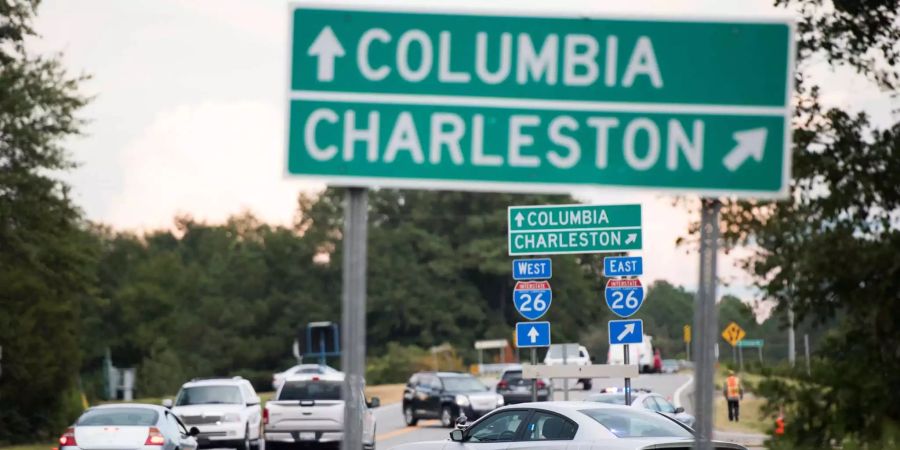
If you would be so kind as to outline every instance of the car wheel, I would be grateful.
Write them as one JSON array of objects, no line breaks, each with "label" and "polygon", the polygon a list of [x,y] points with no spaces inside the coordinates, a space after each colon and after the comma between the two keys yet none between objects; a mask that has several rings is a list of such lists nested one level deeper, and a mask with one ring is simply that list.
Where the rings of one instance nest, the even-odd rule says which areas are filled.
[{"label": "car wheel", "polygon": [[450,428],[454,426],[454,418],[450,406],[444,406],[442,409],[440,419],[442,426],[446,428]]},{"label": "car wheel", "polygon": [[405,422],[407,426],[416,426],[418,420],[415,416],[411,407],[412,406],[406,406],[403,411],[404,417]]},{"label": "car wheel", "polygon": [[245,434],[243,440],[239,445],[236,450],[251,450],[251,442],[249,430],[249,424],[245,429]]},{"label": "car wheel", "polygon": [[591,390],[592,386],[592,382],[588,380],[587,380],[583,382],[583,390],[587,391]]}]

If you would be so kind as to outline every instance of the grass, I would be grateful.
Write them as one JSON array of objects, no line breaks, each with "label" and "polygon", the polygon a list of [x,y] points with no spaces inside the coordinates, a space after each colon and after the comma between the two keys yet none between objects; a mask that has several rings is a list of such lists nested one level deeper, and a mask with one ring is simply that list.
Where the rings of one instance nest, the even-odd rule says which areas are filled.
[{"label": "grass", "polygon": [[714,419],[714,429],[724,431],[750,433],[758,433],[767,434],[773,426],[769,419],[761,417],[760,410],[766,399],[756,397],[751,395],[745,395],[744,399],[740,403],[740,422],[729,422],[726,400],[721,396],[716,396],[714,407],[715,414]]},{"label": "grass", "polygon": [[0,447],[0,450],[49,450],[57,445],[55,443],[40,443],[20,445],[5,447]]}]

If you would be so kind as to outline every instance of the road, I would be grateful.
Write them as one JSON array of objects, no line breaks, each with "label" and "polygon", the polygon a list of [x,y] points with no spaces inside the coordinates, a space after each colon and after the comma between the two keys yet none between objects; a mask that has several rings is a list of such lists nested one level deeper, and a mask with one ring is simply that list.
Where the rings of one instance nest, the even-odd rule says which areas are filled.
[{"label": "road", "polygon": [[[376,409],[377,427],[377,448],[385,450],[401,444],[432,440],[442,440],[448,437],[449,429],[440,427],[438,421],[420,421],[417,427],[407,427],[402,419],[401,404],[392,404]],[[682,405],[691,413],[691,409],[688,401],[690,375],[680,374],[669,375],[642,375],[632,381],[633,389],[644,388],[668,397],[673,397],[672,402],[677,402],[674,396],[676,392],[683,387],[681,394]],[[583,391],[579,384],[570,390],[569,400],[582,400],[589,393],[599,391],[602,387],[613,386],[622,386],[622,380],[599,380],[594,380],[592,391]],[[555,400],[563,400],[563,395],[561,383],[556,383]]]}]

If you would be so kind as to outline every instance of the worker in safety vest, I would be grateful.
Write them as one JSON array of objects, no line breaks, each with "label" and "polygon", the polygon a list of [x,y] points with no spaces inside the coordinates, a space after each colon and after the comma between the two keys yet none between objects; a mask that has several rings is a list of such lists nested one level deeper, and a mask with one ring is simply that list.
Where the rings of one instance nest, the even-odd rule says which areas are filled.
[{"label": "worker in safety vest", "polygon": [[729,371],[729,375],[726,380],[724,392],[727,401],[729,421],[739,422],[739,411],[740,401],[743,397],[743,389],[739,378],[734,373],[734,371]]}]

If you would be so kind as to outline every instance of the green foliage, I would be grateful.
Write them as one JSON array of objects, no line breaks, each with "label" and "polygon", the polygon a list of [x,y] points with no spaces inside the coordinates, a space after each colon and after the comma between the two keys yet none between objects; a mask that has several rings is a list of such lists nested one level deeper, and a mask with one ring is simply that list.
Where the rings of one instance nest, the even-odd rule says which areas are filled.
[{"label": "green foliage", "polygon": [[68,187],[54,176],[73,165],[60,144],[66,137],[77,134],[81,123],[75,114],[86,102],[76,91],[82,78],[68,77],[56,56],[35,56],[26,50],[25,40],[35,34],[30,27],[37,1],[0,2],[0,343],[3,347],[3,373],[0,379],[0,442],[55,435],[72,419],[78,408],[73,408],[70,397],[77,396],[77,370],[81,363],[78,345],[81,303],[89,297],[93,285],[94,241],[83,230],[80,213],[69,199]]},{"label": "green foliage", "polygon": [[391,342],[386,345],[386,350],[377,356],[370,356],[367,361],[366,378],[367,384],[371,385],[406,382],[411,374],[417,371],[431,369],[426,360],[432,356],[424,349],[411,345],[404,346],[395,342]]}]

